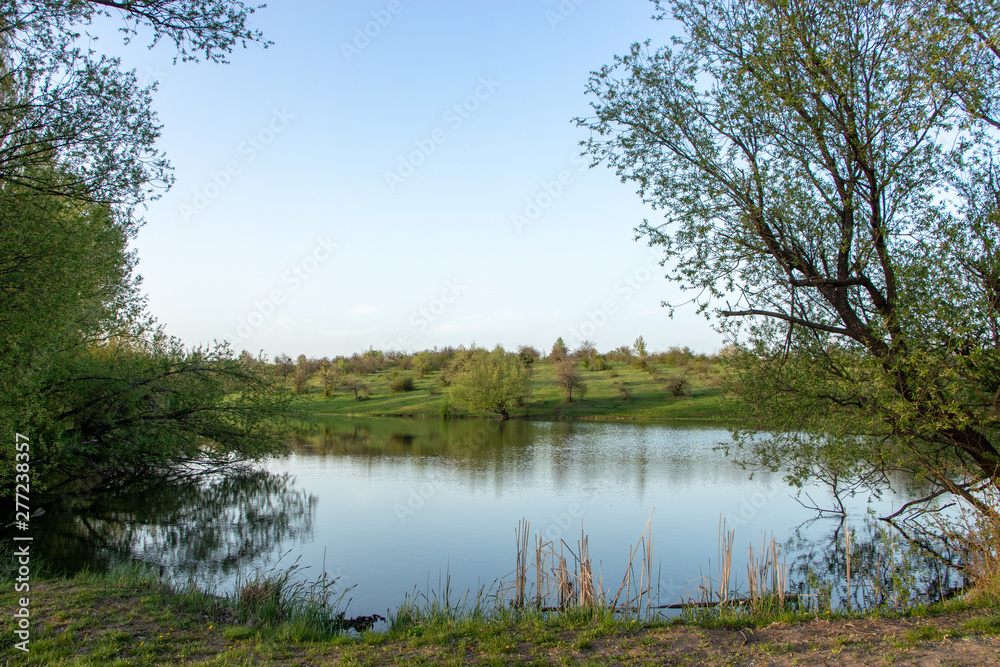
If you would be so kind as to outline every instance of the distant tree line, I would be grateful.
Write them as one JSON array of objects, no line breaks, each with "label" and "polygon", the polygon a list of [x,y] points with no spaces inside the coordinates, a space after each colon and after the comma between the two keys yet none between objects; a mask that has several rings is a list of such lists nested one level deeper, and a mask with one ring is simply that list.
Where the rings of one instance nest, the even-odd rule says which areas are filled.
[{"label": "distant tree line", "polygon": [[[269,365],[275,377],[296,393],[303,394],[317,389],[328,397],[338,392],[348,392],[360,401],[370,397],[372,386],[367,376],[385,372],[391,373],[390,387],[393,392],[412,391],[416,380],[436,373],[441,387],[455,386],[454,397],[475,411],[491,412],[508,419],[511,406],[522,406],[530,394],[528,381],[535,364],[542,363],[555,365],[555,381],[566,393],[568,401],[583,400],[587,394],[586,371],[610,371],[617,365],[631,366],[648,372],[656,378],[660,368],[680,368],[704,372],[720,358],[717,354],[694,353],[690,348],[673,346],[664,351],[650,352],[641,335],[632,345],[623,345],[601,354],[592,341],[584,340],[571,352],[561,337],[557,339],[547,355],[530,345],[520,345],[516,351],[509,352],[498,346],[491,351],[475,346],[448,346],[413,352],[370,349],[349,355],[315,358],[299,355],[294,361],[288,353],[278,354]],[[667,388],[675,397],[688,393],[690,386],[685,374],[668,382]],[[626,401],[632,395],[620,381],[619,390]]]}]

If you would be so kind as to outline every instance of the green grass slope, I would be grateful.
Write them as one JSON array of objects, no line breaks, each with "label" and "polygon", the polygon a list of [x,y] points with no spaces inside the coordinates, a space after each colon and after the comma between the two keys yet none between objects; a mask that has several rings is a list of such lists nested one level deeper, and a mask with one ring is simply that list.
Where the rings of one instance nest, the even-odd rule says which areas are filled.
[{"label": "green grass slope", "polygon": [[[599,371],[579,370],[588,388],[582,401],[575,393],[570,403],[565,391],[555,382],[555,364],[537,361],[532,368],[532,394],[523,406],[510,411],[513,418],[557,419],[721,419],[721,369],[717,366],[658,367],[646,370],[620,364],[609,370]],[[303,397],[303,406],[308,413],[317,416],[343,415],[449,417],[486,417],[495,415],[471,412],[451,397],[451,387],[443,386],[439,372],[428,373],[422,378],[409,371],[385,370],[362,378],[371,390],[367,400],[356,400],[352,391],[339,387],[332,396],[325,397],[318,386],[309,386]],[[416,381],[414,391],[393,392],[390,386],[392,379],[400,373],[411,373]],[[686,383],[685,391],[676,396],[672,384],[682,378]]]}]

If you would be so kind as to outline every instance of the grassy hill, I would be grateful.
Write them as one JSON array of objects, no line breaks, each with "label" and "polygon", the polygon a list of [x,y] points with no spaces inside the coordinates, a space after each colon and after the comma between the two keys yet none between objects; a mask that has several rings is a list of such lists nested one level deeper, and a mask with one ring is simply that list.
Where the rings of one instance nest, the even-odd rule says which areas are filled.
[{"label": "grassy hill", "polygon": [[[543,360],[532,364],[532,393],[525,405],[510,411],[513,418],[565,419],[719,419],[722,393],[720,386],[721,368],[716,364],[693,364],[680,367],[652,366],[646,370],[619,363],[612,369],[599,371],[579,370],[588,388],[582,401],[575,393],[571,403],[565,392],[555,381],[555,364]],[[452,398],[451,387],[443,386],[440,371],[431,372],[421,377],[415,372],[392,369],[364,375],[363,380],[371,391],[366,400],[356,400],[354,393],[340,384],[332,396],[325,397],[316,381],[309,382],[303,395],[303,406],[308,413],[318,416],[340,415],[454,417],[486,417],[488,413],[472,413]],[[391,387],[392,380],[409,373],[414,379],[414,390],[394,392]]]}]

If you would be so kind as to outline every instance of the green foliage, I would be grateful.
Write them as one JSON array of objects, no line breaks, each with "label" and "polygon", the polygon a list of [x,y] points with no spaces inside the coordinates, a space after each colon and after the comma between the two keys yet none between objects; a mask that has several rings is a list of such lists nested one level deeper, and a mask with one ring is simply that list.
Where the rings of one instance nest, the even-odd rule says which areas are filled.
[{"label": "green foliage", "polygon": [[573,399],[573,391],[577,390],[578,398],[582,400],[586,392],[586,386],[579,373],[575,362],[571,359],[563,359],[556,364],[555,377],[556,383],[566,391],[568,398],[568,402],[572,403]]},{"label": "green foliage", "polygon": [[[746,428],[735,445],[745,463],[790,469],[796,482],[822,475],[880,485],[901,470],[962,497],[984,512],[994,512],[968,489],[978,481],[1000,482],[1000,413],[996,409],[1000,372],[1000,216],[997,182],[1000,53],[997,49],[998,3],[886,0],[789,3],[767,0],[738,3],[677,0],[658,4],[658,18],[675,18],[685,30],[669,49],[637,44],[591,78],[594,115],[577,122],[592,131],[586,151],[638,186],[641,198],[665,214],[662,223],[644,222],[638,232],[663,249],[672,281],[725,302],[720,329],[745,344],[734,360],[729,386]],[[758,428],[776,433],[772,439],[754,438]],[[710,301],[699,299],[699,310],[707,313]]]},{"label": "green foliage", "polygon": [[598,354],[593,357],[588,370],[595,371],[604,371],[612,369],[612,366],[606,355]]},{"label": "green foliage", "polygon": [[411,365],[414,371],[418,373],[421,378],[425,376],[429,372],[436,370],[436,364],[430,353],[427,351],[422,351],[412,356]]},{"label": "green foliage", "polygon": [[483,350],[474,350],[464,365],[462,373],[458,376],[452,395],[455,399],[464,403],[472,410],[496,413],[504,420],[509,419],[509,410],[525,400],[531,394],[531,375],[521,362],[517,354],[505,352],[502,347],[498,346],[491,352],[487,353]]},{"label": "green foliage", "polygon": [[[116,59],[102,57],[78,39],[80,30],[98,17],[119,17],[126,37],[148,30],[154,43],[162,38],[175,44],[179,58],[221,61],[236,41],[262,41],[259,34],[246,28],[246,17],[255,10],[234,0],[139,1],[112,8],[109,3],[44,1],[8,3],[0,10],[5,36],[0,45],[4,76],[0,91],[0,313],[0,426],[6,433],[25,433],[31,442],[32,492],[80,475],[96,476],[105,483],[167,473],[186,463],[226,464],[272,452],[285,428],[288,397],[275,386],[265,364],[248,353],[235,357],[226,345],[191,349],[168,337],[147,317],[133,272],[136,257],[126,247],[140,224],[135,208],[170,184],[169,165],[154,145],[159,129],[150,106],[150,89],[138,87],[134,72],[122,72]],[[14,446],[8,438],[1,447],[6,454]],[[14,492],[5,481],[2,494]]]},{"label": "green foliage", "polygon": [[518,348],[518,356],[524,366],[527,367],[539,360],[541,356],[540,352],[532,346],[523,345]]},{"label": "green foliage", "polygon": [[290,356],[284,353],[280,353],[275,357],[274,362],[277,372],[281,375],[283,379],[287,379],[288,375],[296,368]]},{"label": "green foliage", "polygon": [[442,368],[440,379],[442,386],[448,387],[459,378],[466,370],[468,364],[472,358],[480,353],[485,352],[480,348],[476,348],[474,345],[468,349],[461,347],[453,352],[447,362]]},{"label": "green foliage", "polygon": [[569,353],[568,349],[561,337],[558,337],[553,346],[549,356],[549,360],[557,362],[566,358]]},{"label": "green foliage", "polygon": [[[514,404],[520,417],[550,419],[557,416],[563,419],[586,418],[681,419],[722,419],[722,391],[716,380],[718,367],[714,362],[710,376],[688,375],[691,386],[691,395],[675,398],[664,388],[665,378],[654,379],[649,373],[625,366],[601,373],[588,374],[578,369],[587,379],[586,402],[578,401],[579,393],[574,389],[574,403],[567,403],[566,390],[557,384],[555,374],[557,365],[543,358],[530,367],[531,394],[523,400],[524,405]],[[364,379],[369,389],[367,399],[359,402],[343,382],[338,379],[338,386],[343,390],[328,399],[318,390],[322,383],[318,377],[311,380],[314,392],[298,405],[319,417],[340,414],[380,416],[404,415],[441,416],[442,404],[448,403],[447,415],[452,416],[474,416],[478,413],[452,396],[456,386],[442,386],[440,373],[431,373],[423,379],[415,378],[415,388],[412,392],[392,393],[390,386],[392,369],[386,369]],[[624,381],[632,400],[624,401],[616,384]]]},{"label": "green foliage", "polygon": [[324,358],[319,361],[318,369],[324,397],[329,397],[333,395],[336,386],[338,382],[338,368],[328,358]]},{"label": "green foliage", "polygon": [[411,374],[405,373],[393,378],[390,383],[390,389],[395,393],[407,392],[415,390],[415,382],[414,378]]},{"label": "green foliage", "polygon": [[623,401],[630,401],[632,398],[631,392],[624,382],[625,381],[617,381],[616,384],[616,388],[618,389],[620,396]]},{"label": "green foliage", "polygon": [[669,380],[666,384],[666,388],[672,396],[677,397],[689,395],[691,391],[691,387],[686,375],[680,375]]},{"label": "green foliage", "polygon": [[356,401],[363,401],[368,399],[371,394],[371,387],[361,377],[348,377],[343,381],[343,385],[346,390],[352,392]]},{"label": "green foliage", "polygon": [[[267,45],[258,31],[247,28],[247,18],[255,10],[236,0],[182,0],[115,3],[44,0],[40,2],[9,2],[0,11],[5,37],[1,47],[5,81],[0,92],[0,116],[4,140],[0,155],[0,180],[43,193],[62,195],[78,201],[118,204],[129,210],[172,182],[168,162],[154,144],[160,130],[150,106],[152,89],[140,87],[134,71],[121,71],[119,60],[102,56],[91,48],[96,42],[77,39],[81,31],[96,20],[108,17],[121,21],[125,42],[141,31],[147,33],[152,44],[163,40],[175,44],[178,59],[222,62],[233,45],[253,42]],[[38,170],[56,166],[62,175],[57,181],[39,177]]]}]

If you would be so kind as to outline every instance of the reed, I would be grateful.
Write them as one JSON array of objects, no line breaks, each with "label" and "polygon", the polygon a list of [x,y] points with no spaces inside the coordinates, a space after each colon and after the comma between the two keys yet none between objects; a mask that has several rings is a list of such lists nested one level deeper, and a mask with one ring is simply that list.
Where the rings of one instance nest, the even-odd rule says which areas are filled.
[{"label": "reed", "polygon": [[[630,545],[630,551],[629,560],[622,583],[611,606],[614,611],[630,614],[634,610],[638,618],[644,611],[647,617],[652,613],[652,559],[653,537],[651,530],[652,512],[636,545]],[[635,558],[641,554],[642,558],[639,565],[639,573],[637,578],[635,572]],[[623,591],[626,599],[622,605],[618,604]],[[645,605],[642,603],[645,596]]]},{"label": "reed", "polygon": [[851,609],[851,533],[849,529],[847,516],[845,514],[844,521],[845,546],[846,580],[846,587],[847,589],[846,600],[847,609],[849,613]]},{"label": "reed", "polygon": [[525,596],[528,566],[527,558],[528,552],[528,543],[530,528],[529,522],[525,519],[521,519],[515,529],[515,537],[517,548],[515,575],[516,588],[515,599],[516,606],[523,606],[525,603]]},{"label": "reed", "polygon": [[769,542],[765,542],[766,536],[762,536],[761,550],[756,552],[752,544],[748,546],[747,579],[748,588],[746,597],[742,601],[750,606],[755,613],[766,613],[769,601],[776,600],[779,612],[784,610],[786,598],[788,566],[785,560],[779,561],[779,548],[773,535]]},{"label": "reed", "polygon": [[[545,540],[540,534],[535,534],[533,558],[529,550],[529,523],[522,519],[515,530],[516,562],[511,581],[499,581],[496,597],[501,603],[516,607],[524,607],[530,598],[536,610],[543,611],[590,610],[607,609],[613,612],[638,612],[652,607],[652,552],[653,542],[650,517],[637,545],[630,545],[627,572],[613,602],[608,602],[602,576],[596,575],[589,547],[589,537],[581,525],[580,538],[572,546],[562,539],[557,542]],[[528,576],[533,566],[534,577]],[[533,579],[533,590],[529,582]]]}]

